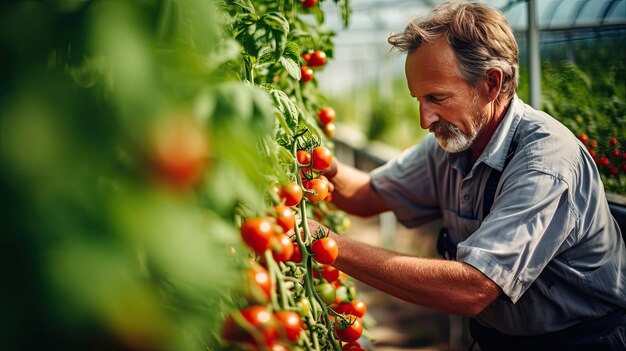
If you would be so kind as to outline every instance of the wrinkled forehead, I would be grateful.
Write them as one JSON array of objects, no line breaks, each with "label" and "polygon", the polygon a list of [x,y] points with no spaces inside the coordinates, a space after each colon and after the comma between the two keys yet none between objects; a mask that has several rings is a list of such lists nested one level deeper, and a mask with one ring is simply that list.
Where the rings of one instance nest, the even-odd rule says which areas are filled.
[{"label": "wrinkled forehead", "polygon": [[456,83],[460,81],[465,82],[458,68],[456,57],[452,48],[443,37],[431,42],[425,42],[417,49],[407,55],[405,66],[407,81],[412,94],[421,95],[413,89],[426,89],[433,85],[438,85]]}]

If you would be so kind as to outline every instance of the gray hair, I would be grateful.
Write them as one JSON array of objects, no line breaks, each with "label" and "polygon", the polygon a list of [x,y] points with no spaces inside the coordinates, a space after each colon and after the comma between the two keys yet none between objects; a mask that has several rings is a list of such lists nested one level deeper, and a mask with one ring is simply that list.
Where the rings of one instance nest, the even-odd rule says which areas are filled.
[{"label": "gray hair", "polygon": [[466,81],[473,86],[479,82],[491,68],[499,68],[503,73],[500,98],[511,98],[516,92],[519,80],[519,52],[517,43],[511,29],[502,13],[496,9],[484,4],[471,2],[456,3],[446,2],[435,8],[427,18],[420,20],[416,19],[409,22],[403,33],[395,33],[388,38],[388,42],[395,48],[410,54],[419,48],[423,42],[432,42],[439,38],[443,35],[454,50],[459,70]]}]

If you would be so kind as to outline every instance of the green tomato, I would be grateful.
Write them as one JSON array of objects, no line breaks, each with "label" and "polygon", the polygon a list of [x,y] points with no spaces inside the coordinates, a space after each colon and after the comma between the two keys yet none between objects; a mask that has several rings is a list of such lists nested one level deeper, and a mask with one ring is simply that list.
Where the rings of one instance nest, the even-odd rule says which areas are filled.
[{"label": "green tomato", "polygon": [[304,297],[296,302],[296,306],[298,309],[299,314],[303,317],[306,317],[311,311],[311,304],[309,300],[305,297]]},{"label": "green tomato", "polygon": [[328,283],[322,283],[315,286],[315,289],[317,293],[320,297],[322,301],[328,305],[334,303],[336,296],[336,290],[334,286]]}]

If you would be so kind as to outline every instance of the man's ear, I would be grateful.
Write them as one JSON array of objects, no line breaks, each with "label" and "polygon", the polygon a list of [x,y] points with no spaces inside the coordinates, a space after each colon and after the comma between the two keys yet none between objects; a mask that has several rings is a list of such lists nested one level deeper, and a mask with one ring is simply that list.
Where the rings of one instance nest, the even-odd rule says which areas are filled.
[{"label": "man's ear", "polygon": [[490,101],[494,101],[498,98],[502,85],[502,79],[503,75],[502,71],[498,68],[492,68],[487,71],[485,78],[486,80],[486,89],[487,95]]}]

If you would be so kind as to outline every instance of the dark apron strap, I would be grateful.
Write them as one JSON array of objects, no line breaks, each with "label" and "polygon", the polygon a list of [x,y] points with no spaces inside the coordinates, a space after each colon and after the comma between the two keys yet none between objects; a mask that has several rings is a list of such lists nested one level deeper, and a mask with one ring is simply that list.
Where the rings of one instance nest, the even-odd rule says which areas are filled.
[{"label": "dark apron strap", "polygon": [[487,181],[484,192],[483,201],[483,219],[486,218],[490,211],[495,198],[496,190],[502,174],[510,162],[514,155],[516,151],[517,147],[517,143],[513,140],[512,140],[508,151],[502,171],[492,170]]},{"label": "dark apron strap", "polygon": [[[490,211],[495,198],[496,190],[502,173],[508,165],[513,157],[517,148],[517,143],[512,139],[508,150],[502,172],[492,170],[488,179],[483,195],[483,219],[488,215]],[[457,243],[453,241],[446,227],[443,227],[439,232],[437,240],[437,251],[443,258],[451,260],[456,260]]]}]

